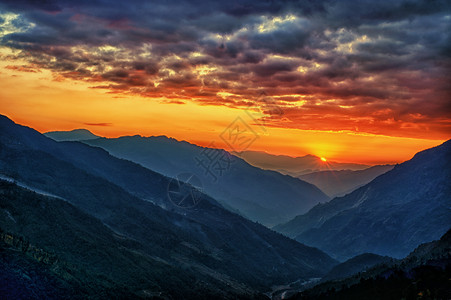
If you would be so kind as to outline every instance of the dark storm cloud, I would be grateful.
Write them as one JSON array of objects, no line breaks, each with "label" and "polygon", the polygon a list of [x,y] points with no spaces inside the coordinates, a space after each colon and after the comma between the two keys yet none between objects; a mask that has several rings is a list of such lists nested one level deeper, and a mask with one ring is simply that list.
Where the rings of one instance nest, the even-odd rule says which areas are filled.
[{"label": "dark storm cloud", "polygon": [[[320,116],[325,124],[332,124],[323,118],[328,116],[342,120],[365,116],[373,120],[371,124],[387,126],[389,117],[396,119],[396,126],[403,122],[417,124],[428,122],[442,126],[442,131],[449,128],[450,107],[451,29],[451,2],[443,0],[323,1],[236,1],[146,1],[142,0],[120,1],[68,1],[47,0],[41,1],[7,0],[0,3],[0,39],[0,44],[20,51],[15,55],[30,62],[30,66],[20,65],[17,70],[36,70],[40,67],[50,69],[64,77],[98,83],[98,87],[114,91],[136,93],[144,96],[197,101],[204,104],[238,107],[255,98],[256,92],[263,89],[270,95],[279,97],[281,107],[303,97],[303,105],[295,109],[288,105],[289,112],[283,118],[291,118],[291,125],[304,128],[311,123],[299,114]],[[348,124],[336,121],[346,129],[355,125],[353,121]],[[6,17],[7,12],[17,14],[16,18]],[[218,92],[226,92],[229,96],[219,96]]]},{"label": "dark storm cloud", "polygon": [[252,67],[253,72],[258,76],[263,77],[269,77],[277,73],[286,72],[291,71],[297,67],[297,65],[291,61],[280,61],[274,60],[276,61],[271,61],[264,63],[258,64]]}]

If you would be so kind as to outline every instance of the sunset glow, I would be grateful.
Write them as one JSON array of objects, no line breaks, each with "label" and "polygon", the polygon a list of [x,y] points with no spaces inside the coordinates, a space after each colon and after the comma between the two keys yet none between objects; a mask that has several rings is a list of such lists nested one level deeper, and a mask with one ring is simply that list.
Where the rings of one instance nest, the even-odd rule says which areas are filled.
[{"label": "sunset glow", "polygon": [[436,299],[448,299],[451,188],[451,0],[150,0],[0,0],[0,299],[10,299],[368,299],[403,299],[412,295],[429,295]]},{"label": "sunset glow", "polygon": [[[451,17],[438,6],[424,14],[403,15],[394,3],[386,7],[393,15],[392,19],[375,19],[367,22],[352,15],[342,15],[341,2],[322,7],[275,7],[208,5],[193,7],[181,3],[170,8],[141,3],[142,9],[125,10],[117,3],[120,14],[105,14],[98,3],[85,7],[75,7],[66,2],[38,6],[13,3],[0,5],[0,113],[42,132],[85,128],[100,136],[113,137],[124,135],[165,135],[205,146],[214,146],[233,150],[220,136],[237,118],[241,118],[257,136],[248,149],[293,156],[318,155],[322,160],[347,161],[371,164],[403,162],[420,150],[437,145],[450,138],[451,130],[449,80],[449,57],[445,53],[450,41],[440,35],[450,26]],[[431,36],[432,44],[419,36]]]}]

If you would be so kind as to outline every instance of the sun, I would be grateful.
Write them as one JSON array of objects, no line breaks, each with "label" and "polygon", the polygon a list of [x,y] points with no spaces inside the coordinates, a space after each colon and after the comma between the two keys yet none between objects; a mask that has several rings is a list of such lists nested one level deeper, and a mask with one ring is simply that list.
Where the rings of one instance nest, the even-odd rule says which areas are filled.
[{"label": "sun", "polygon": [[320,161],[326,162],[327,160],[327,159],[323,157],[319,158],[322,160]]}]

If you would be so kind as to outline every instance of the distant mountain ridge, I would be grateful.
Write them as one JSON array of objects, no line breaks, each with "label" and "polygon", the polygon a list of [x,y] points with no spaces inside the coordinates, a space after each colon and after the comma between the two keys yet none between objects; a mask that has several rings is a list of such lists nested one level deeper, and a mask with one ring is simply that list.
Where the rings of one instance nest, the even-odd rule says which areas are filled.
[{"label": "distant mountain ridge", "polygon": [[[390,165],[369,167],[361,164],[329,162],[326,163],[316,156],[308,155],[301,157],[293,157],[282,155],[274,155],[263,152],[253,151],[232,152],[232,154],[243,159],[252,165],[262,169],[276,171],[280,173],[296,177],[302,180],[310,183],[316,186],[327,195],[332,198],[336,196],[342,196],[367,183],[379,175],[391,169]],[[119,157],[129,159],[170,176],[176,176],[172,170],[179,169],[180,164],[176,164],[163,157],[168,149],[156,149],[152,152],[149,151],[149,155],[153,155],[156,159],[149,163],[148,158],[134,156],[131,151],[139,152],[139,150],[133,149],[128,150],[129,153],[124,153],[110,145],[108,149],[104,148],[113,152]],[[94,138],[85,138],[81,136],[78,137],[71,132],[55,132],[59,135],[55,136],[53,132],[44,134],[58,141],[69,140],[85,141],[86,143],[95,145]],[[186,143],[190,145],[197,146],[185,141],[180,141],[164,136],[145,137],[138,135],[132,137],[136,139],[152,139],[159,140],[163,143],[163,139],[180,143]],[[246,215],[267,225],[272,225],[261,219],[255,218],[249,214],[250,207],[245,208],[241,207],[240,211]],[[265,207],[259,207],[254,204],[248,203],[255,210],[265,210]],[[119,139],[133,138],[128,135],[117,139],[119,144]],[[213,192],[218,198],[222,196]],[[267,215],[271,212],[267,211],[263,213]],[[296,171],[286,171],[291,168]],[[168,147],[175,147],[168,143]],[[102,146],[100,143],[95,146]],[[168,171],[169,167],[173,169]],[[232,208],[237,206],[231,205]],[[247,209],[248,213],[244,213]]]},{"label": "distant mountain ridge", "polygon": [[385,173],[393,168],[393,165],[377,165],[361,170],[339,170],[321,171],[300,175],[298,178],[315,185],[332,198],[339,196],[343,196],[370,182],[378,176]]},{"label": "distant mountain ridge", "polygon": [[329,202],[315,206],[308,213],[299,216],[287,223],[274,227],[274,229],[308,245],[317,247],[329,253],[342,260],[367,252],[399,258],[406,255],[421,243],[437,239],[451,227],[451,174],[451,139],[439,146],[419,152],[410,160],[396,166],[390,171],[381,175],[366,185],[345,196],[334,198]]},{"label": "distant mountain ridge", "polygon": [[306,174],[320,171],[341,170],[360,170],[368,168],[368,165],[351,163],[342,163],[330,161],[324,161],[319,157],[310,154],[299,157],[294,157],[283,155],[275,155],[259,151],[243,151],[232,153],[246,161],[250,164],[258,167],[264,169],[278,171],[278,172],[296,177]]},{"label": "distant mountain ridge", "polygon": [[284,175],[274,171],[263,170],[253,166],[223,150],[204,147],[162,136],[153,137],[131,136],[126,136],[118,138],[101,138],[82,142],[89,145],[102,148],[117,157],[129,160],[170,177],[175,177],[181,173],[191,173],[196,175],[201,181],[205,192],[213,197],[226,207],[266,226],[273,226],[281,222],[286,221],[301,213],[305,212],[318,203],[330,200],[327,196],[315,186],[299,179]]},{"label": "distant mountain ridge", "polygon": [[93,133],[86,129],[73,129],[75,130],[67,131],[53,131],[44,133],[44,135],[56,141],[77,141],[95,139],[101,137],[94,134]]}]

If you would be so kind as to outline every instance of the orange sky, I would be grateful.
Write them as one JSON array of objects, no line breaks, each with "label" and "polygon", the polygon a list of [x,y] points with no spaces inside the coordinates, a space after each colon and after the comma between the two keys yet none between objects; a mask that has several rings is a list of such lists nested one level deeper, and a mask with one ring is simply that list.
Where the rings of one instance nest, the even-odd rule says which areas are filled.
[{"label": "orange sky", "polygon": [[[56,130],[69,130],[77,128],[86,128],[98,135],[109,137],[138,134],[146,136],[155,135],[166,135],[181,140],[185,140],[204,146],[212,145],[229,149],[221,135],[238,117],[252,129],[256,138],[249,146],[248,150],[261,150],[276,154],[284,154],[292,156],[301,156],[307,154],[314,154],[331,160],[372,164],[385,163],[397,163],[411,158],[416,152],[442,143],[446,138],[440,139],[394,137],[346,131],[327,131],[272,127],[267,124],[256,124],[246,112],[240,109],[209,105],[200,105],[189,101],[182,105],[169,103],[164,99],[158,99],[127,95],[109,93],[101,89],[92,89],[92,84],[74,80],[57,78],[53,72],[43,69],[33,73],[18,69],[22,62],[0,61],[0,113],[6,115],[18,123],[32,127],[41,132]],[[254,112],[251,116],[259,117]],[[242,147],[234,150],[244,150]]]},{"label": "orange sky", "polygon": [[74,3],[70,1],[59,1],[45,4],[31,1],[9,1],[0,3],[0,112],[18,123],[32,127],[41,132],[85,128],[100,136],[115,137],[123,135],[164,135],[205,146],[220,147],[232,151],[256,150],[293,156],[312,154],[334,161],[372,164],[398,163],[409,159],[418,151],[438,145],[451,137],[451,106],[449,40],[450,16],[442,2],[427,7],[408,10],[400,2],[387,0],[362,3],[343,1],[322,2],[246,1],[237,3],[206,1],[199,6],[186,2],[125,3],[121,1]]}]

